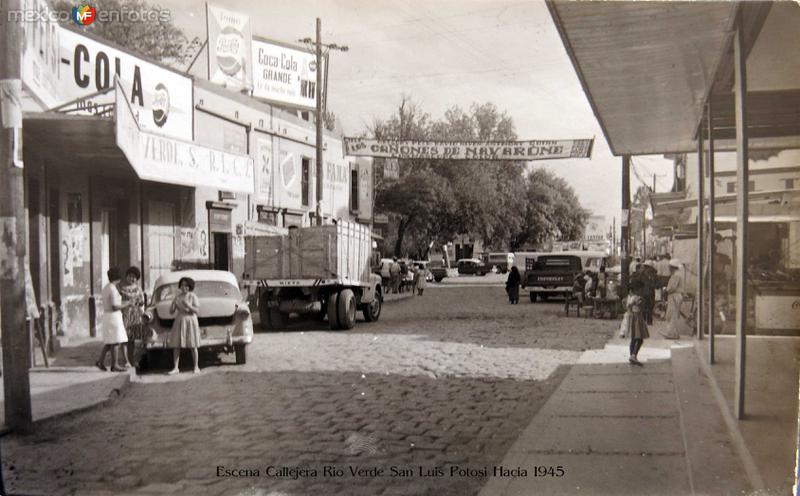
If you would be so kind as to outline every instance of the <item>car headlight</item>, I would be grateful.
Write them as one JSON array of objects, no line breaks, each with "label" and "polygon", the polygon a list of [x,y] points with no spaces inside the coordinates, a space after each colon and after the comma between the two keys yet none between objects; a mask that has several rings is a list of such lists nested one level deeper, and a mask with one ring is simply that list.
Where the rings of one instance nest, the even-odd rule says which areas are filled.
[{"label": "car headlight", "polygon": [[249,318],[251,314],[248,306],[247,305],[243,305],[238,307],[237,306],[236,313],[235,311],[237,317],[241,320],[245,320]]}]

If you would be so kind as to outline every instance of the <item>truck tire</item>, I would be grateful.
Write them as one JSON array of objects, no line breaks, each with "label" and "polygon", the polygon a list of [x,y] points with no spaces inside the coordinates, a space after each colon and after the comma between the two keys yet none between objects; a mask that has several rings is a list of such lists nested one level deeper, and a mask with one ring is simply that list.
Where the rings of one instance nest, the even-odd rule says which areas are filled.
[{"label": "truck tire", "polygon": [[531,303],[535,303],[536,302],[537,294],[533,292],[530,292],[529,294],[529,298]]},{"label": "truck tire", "polygon": [[272,329],[283,329],[288,325],[289,315],[288,313],[281,312],[278,308],[274,307],[269,309],[269,317],[270,325]]},{"label": "truck tire", "polygon": [[363,311],[364,318],[368,322],[372,322],[377,321],[380,315],[382,307],[381,296],[382,296],[380,292],[376,292],[374,299],[372,303],[364,304]]},{"label": "truck tire", "polygon": [[237,365],[244,365],[246,362],[246,344],[234,344],[235,359]]},{"label": "truck tire", "polygon": [[327,312],[330,330],[339,330],[338,313],[338,300],[339,294],[336,292],[334,292],[329,295],[327,305]]},{"label": "truck tire", "polygon": [[339,292],[338,299],[338,318],[339,328],[346,330],[350,329],[355,325],[356,315],[356,301],[354,293],[351,289],[344,289]]}]

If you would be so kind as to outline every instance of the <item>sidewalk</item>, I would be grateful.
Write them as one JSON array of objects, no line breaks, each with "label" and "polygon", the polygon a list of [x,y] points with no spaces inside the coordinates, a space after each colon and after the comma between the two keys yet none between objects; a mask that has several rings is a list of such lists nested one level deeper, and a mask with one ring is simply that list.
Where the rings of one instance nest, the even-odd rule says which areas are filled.
[{"label": "sidewalk", "polygon": [[[64,345],[56,357],[50,357],[50,368],[44,368],[41,355],[37,355],[37,366],[29,372],[33,421],[37,422],[52,417],[97,406],[118,396],[131,381],[133,369],[125,373],[102,372],[92,365],[97,358],[102,347],[102,340],[89,339]],[[2,430],[6,428],[5,418],[4,387],[0,380],[0,423]]]},{"label": "sidewalk", "polygon": [[[757,453],[774,445],[773,439],[750,439],[754,446],[741,450],[745,443],[737,443],[737,432],[729,429],[715,395],[716,384],[707,377],[693,339],[688,337],[675,341],[661,339],[656,325],[640,353],[644,368],[628,364],[628,340],[613,339],[601,350],[586,351],[555,392],[514,444],[500,464],[507,468],[522,467],[528,476],[512,478],[490,477],[480,496],[567,494],[633,495],[656,494],[674,495],[691,494],[744,494],[767,487],[777,494],[787,494],[791,487],[764,484],[761,469],[746,453]],[[564,467],[564,477],[536,476],[536,467]],[[794,419],[797,411],[797,382],[795,373],[794,394]],[[792,464],[788,474],[793,472],[794,456],[781,465]]]}]

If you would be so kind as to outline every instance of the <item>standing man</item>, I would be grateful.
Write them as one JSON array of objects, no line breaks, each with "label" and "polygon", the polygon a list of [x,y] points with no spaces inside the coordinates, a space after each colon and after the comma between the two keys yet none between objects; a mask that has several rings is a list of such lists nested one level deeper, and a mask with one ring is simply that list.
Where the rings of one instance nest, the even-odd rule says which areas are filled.
[{"label": "standing man", "polygon": [[669,254],[662,254],[656,266],[658,279],[658,284],[661,289],[666,286],[669,280],[670,276],[670,266],[669,262],[670,258]]},{"label": "standing man", "polygon": [[670,277],[667,285],[668,303],[667,312],[668,332],[663,336],[668,339],[678,339],[680,336],[679,332],[681,319],[681,306],[683,299],[683,276],[681,272],[681,263],[676,259],[671,259],[669,263]]},{"label": "standing man", "polygon": [[395,293],[399,293],[400,285],[400,266],[398,262],[396,257],[392,257],[394,258],[390,267],[390,275],[392,291]]}]

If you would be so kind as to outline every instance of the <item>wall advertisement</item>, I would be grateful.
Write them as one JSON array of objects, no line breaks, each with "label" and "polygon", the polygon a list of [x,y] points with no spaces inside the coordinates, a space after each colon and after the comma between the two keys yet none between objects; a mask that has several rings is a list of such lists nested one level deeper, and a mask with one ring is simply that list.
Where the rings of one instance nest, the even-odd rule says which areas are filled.
[{"label": "wall advertisement", "polygon": [[293,48],[258,38],[252,39],[253,94],[254,97],[308,109],[315,109],[317,92],[316,83],[316,66],[315,55],[299,48]]}]

